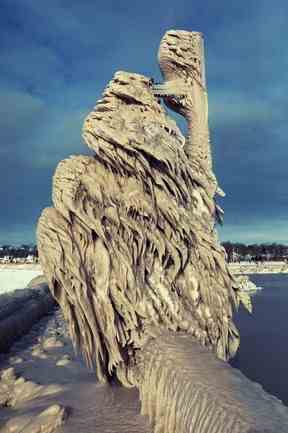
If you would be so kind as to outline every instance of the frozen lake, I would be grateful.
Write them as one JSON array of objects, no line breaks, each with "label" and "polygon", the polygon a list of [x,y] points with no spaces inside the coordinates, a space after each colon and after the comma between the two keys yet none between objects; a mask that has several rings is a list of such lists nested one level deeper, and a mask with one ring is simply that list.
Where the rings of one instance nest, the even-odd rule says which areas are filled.
[{"label": "frozen lake", "polygon": [[263,287],[263,290],[258,292],[252,297],[253,309],[254,310],[252,316],[241,308],[238,314],[235,315],[235,321],[240,331],[241,338],[240,343],[240,348],[234,360],[232,360],[232,365],[238,368],[247,376],[254,381],[261,383],[265,390],[276,396],[288,406],[288,328],[287,324],[288,304],[288,274],[255,274],[250,276],[252,281],[258,286]]},{"label": "frozen lake", "polygon": [[0,267],[0,294],[12,291],[16,289],[21,289],[25,288],[30,281],[35,277],[42,274],[42,270],[41,270],[40,266],[36,266],[27,268],[26,269],[22,266],[18,267]]}]

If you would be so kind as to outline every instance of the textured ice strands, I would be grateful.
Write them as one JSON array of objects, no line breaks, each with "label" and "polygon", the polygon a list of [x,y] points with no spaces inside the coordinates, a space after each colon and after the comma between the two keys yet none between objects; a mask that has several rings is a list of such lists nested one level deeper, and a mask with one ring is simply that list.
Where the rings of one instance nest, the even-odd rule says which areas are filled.
[{"label": "textured ice strands", "polygon": [[224,252],[217,239],[214,229],[215,208],[212,189],[203,173],[196,171],[183,148],[183,136],[174,121],[170,119],[153,94],[150,79],[138,74],[118,72],[105,89],[103,96],[84,123],[83,136],[90,148],[96,151],[94,157],[75,156],[59,163],[53,179],[53,208],[44,210],[38,225],[38,242],[41,264],[53,295],[60,304],[69,323],[74,343],[83,353],[89,365],[95,365],[99,379],[104,380],[116,376],[125,385],[134,385],[133,370],[136,354],[146,340],[146,327],[156,323],[161,328],[184,330],[225,359],[234,354],[238,345],[238,333],[232,321],[232,308],[240,299],[225,262]]},{"label": "textured ice strands", "polygon": [[155,432],[176,433],[288,433],[288,409],[281,401],[265,392],[260,385],[249,380],[238,370],[231,367],[226,363],[218,359],[208,350],[191,339],[187,334],[167,332],[158,335],[156,330],[157,338],[149,341],[144,347],[139,356],[138,368],[141,405],[141,413],[148,416]]},{"label": "textured ice strands", "polygon": [[206,172],[207,178],[211,177],[212,162],[212,158],[209,139],[208,114],[208,101],[206,85],[203,34],[198,32],[178,31],[171,30],[165,33],[161,41],[158,54],[159,65],[164,79],[164,84],[153,87],[155,94],[164,97],[164,100],[168,107],[184,116],[187,121],[188,131],[188,137],[185,146],[185,151],[193,160],[198,162]]},{"label": "textured ice strands", "polygon": [[[160,65],[165,79],[164,89],[172,91],[164,100],[188,120],[189,137],[185,140],[175,122],[171,120],[158,100],[159,85],[155,88],[151,79],[139,74],[117,72],[107,86],[100,100],[84,122],[83,137],[88,146],[95,152],[93,156],[73,156],[59,163],[53,179],[53,207],[44,210],[39,221],[37,234],[40,261],[51,291],[63,310],[74,344],[83,354],[88,364],[95,368],[98,379],[102,381],[117,379],[125,386],[138,386],[142,394],[144,412],[149,414],[157,432],[219,432],[252,432],[254,419],[262,426],[261,410],[255,410],[255,417],[251,422],[251,385],[232,387],[235,375],[229,366],[215,357],[227,360],[236,353],[240,338],[232,320],[233,309],[242,301],[250,309],[249,296],[240,290],[229,271],[225,259],[225,253],[218,240],[215,227],[218,211],[214,199],[218,187],[212,168],[208,130],[207,95],[204,85],[202,40],[198,34],[172,31],[164,35],[159,52]],[[276,402],[271,417],[275,420],[284,407]],[[173,344],[166,340],[165,331],[173,338]],[[174,96],[175,88],[184,94]],[[173,359],[171,366],[165,360]],[[173,413],[179,414],[174,421]],[[220,380],[223,370],[224,382]]]}]

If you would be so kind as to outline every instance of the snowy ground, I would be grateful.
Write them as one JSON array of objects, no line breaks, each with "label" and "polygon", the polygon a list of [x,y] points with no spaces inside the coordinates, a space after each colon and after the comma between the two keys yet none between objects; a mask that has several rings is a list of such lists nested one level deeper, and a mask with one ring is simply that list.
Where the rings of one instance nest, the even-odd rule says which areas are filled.
[{"label": "snowy ground", "polygon": [[0,433],[17,432],[30,433],[35,432],[50,433],[55,431],[65,433],[153,433],[147,417],[140,415],[140,403],[138,391],[134,388],[127,388],[115,385],[101,384],[96,381],[95,372],[87,369],[80,358],[74,352],[61,311],[57,310],[52,316],[45,317],[35,324],[29,333],[16,343],[9,353],[0,357]]},{"label": "snowy ground", "polygon": [[0,294],[12,291],[16,289],[21,289],[25,288],[28,283],[35,277],[42,274],[42,271],[39,265],[29,266],[29,265],[25,267],[20,265],[10,266],[9,267],[4,265],[5,266],[0,266]]}]

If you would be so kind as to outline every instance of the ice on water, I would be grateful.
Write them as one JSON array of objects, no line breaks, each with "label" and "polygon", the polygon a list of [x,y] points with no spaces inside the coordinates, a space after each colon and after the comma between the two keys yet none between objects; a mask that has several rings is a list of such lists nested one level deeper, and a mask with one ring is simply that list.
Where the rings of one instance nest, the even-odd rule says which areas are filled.
[{"label": "ice on water", "polygon": [[16,289],[21,289],[25,288],[30,281],[35,277],[43,273],[42,272],[41,269],[26,269],[4,268],[0,269],[0,294],[12,291]]}]

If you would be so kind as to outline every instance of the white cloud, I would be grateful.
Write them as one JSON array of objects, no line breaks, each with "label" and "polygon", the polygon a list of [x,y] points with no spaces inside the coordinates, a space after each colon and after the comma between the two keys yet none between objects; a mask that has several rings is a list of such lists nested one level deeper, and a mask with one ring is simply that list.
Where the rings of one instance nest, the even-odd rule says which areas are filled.
[{"label": "white cloud", "polygon": [[254,243],[275,242],[284,243],[288,244],[288,228],[287,221],[282,221],[284,220],[276,218],[268,221],[261,221],[263,220],[255,221],[245,221],[241,224],[228,224],[218,229],[220,241],[226,241],[230,240],[235,242],[237,241],[247,243]]},{"label": "white cloud", "polygon": [[24,145],[26,138],[33,136],[33,131],[37,122],[41,122],[41,118],[44,114],[46,108],[44,102],[36,96],[31,95],[26,92],[19,91],[12,89],[1,89],[0,90],[2,101],[0,107],[0,119],[1,141],[2,141],[0,151],[2,154],[9,153],[14,150],[16,156],[22,141]]},{"label": "white cloud", "polygon": [[253,94],[250,98],[248,92],[247,94],[232,92],[225,92],[218,90],[210,91],[209,106],[209,116],[213,123],[219,126],[224,124],[228,127],[234,124],[248,123],[253,124],[253,122],[264,122],[271,121],[276,115],[268,101],[258,99]]}]

